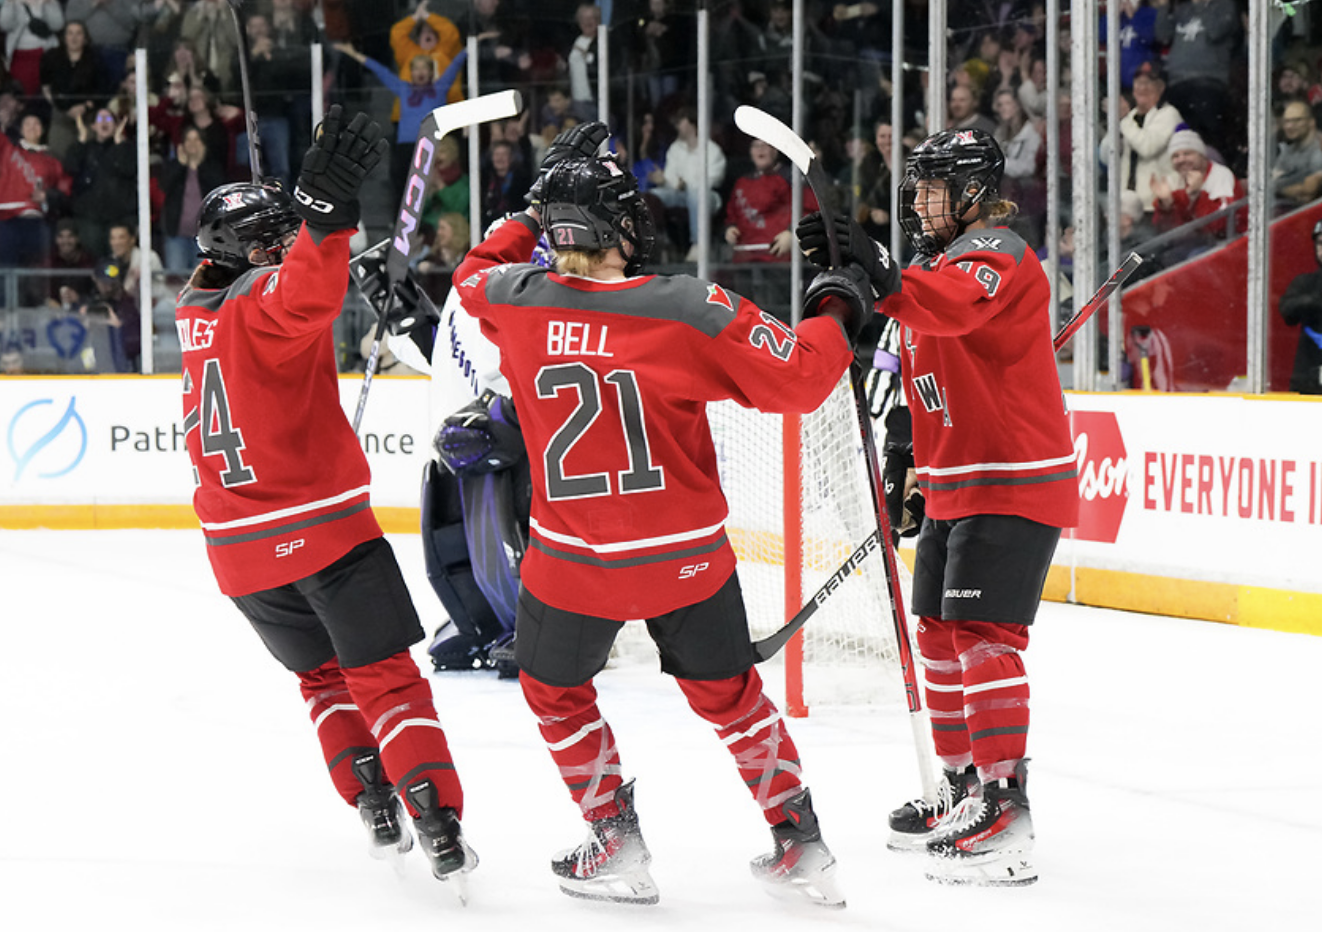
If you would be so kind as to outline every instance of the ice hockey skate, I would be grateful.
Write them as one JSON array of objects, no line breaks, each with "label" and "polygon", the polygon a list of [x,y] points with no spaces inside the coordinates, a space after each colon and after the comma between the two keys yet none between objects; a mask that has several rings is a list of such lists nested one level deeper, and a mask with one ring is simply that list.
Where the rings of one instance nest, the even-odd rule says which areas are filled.
[{"label": "ice hockey skate", "polygon": [[593,821],[586,839],[576,848],[556,854],[551,865],[563,892],[571,896],[587,899],[644,905],[656,904],[659,900],[659,892],[648,870],[651,856],[642,837],[633,800],[633,780],[616,789],[615,801],[620,810],[617,815]]},{"label": "ice hockey skate", "polygon": [[435,788],[430,780],[423,780],[408,787],[405,793],[419,815],[413,818],[421,848],[428,858],[434,876],[448,885],[465,906],[468,898],[467,875],[479,864],[477,855],[464,839],[459,821],[454,809],[440,806]]},{"label": "ice hockey skate", "polygon": [[927,847],[929,856],[928,879],[943,883],[988,886],[1017,886],[1031,884],[1037,880],[1037,872],[1032,860],[1034,833],[1025,788],[1026,774],[1024,762],[1019,762],[1015,777],[1001,779],[985,784],[981,796],[968,796],[938,827]]},{"label": "ice hockey skate", "polygon": [[370,855],[375,859],[389,861],[398,873],[403,873],[403,856],[413,848],[413,838],[405,822],[402,804],[389,784],[383,781],[378,757],[369,753],[354,760],[350,768],[364,788],[356,800],[358,811],[368,834]]},{"label": "ice hockey skate", "polygon": [[812,808],[810,793],[806,788],[783,805],[786,820],[771,827],[775,849],[754,859],[750,864],[754,876],[763,883],[770,894],[779,898],[802,901],[830,908],[843,908],[846,904],[835,878],[837,861],[822,840],[817,818]]},{"label": "ice hockey skate", "polygon": [[978,781],[975,768],[971,764],[963,770],[943,770],[943,779],[938,786],[936,800],[921,798],[910,801],[892,812],[889,817],[890,836],[886,845],[890,850],[908,853],[925,853],[928,841],[932,838],[939,821],[948,815],[967,797],[978,790]]}]

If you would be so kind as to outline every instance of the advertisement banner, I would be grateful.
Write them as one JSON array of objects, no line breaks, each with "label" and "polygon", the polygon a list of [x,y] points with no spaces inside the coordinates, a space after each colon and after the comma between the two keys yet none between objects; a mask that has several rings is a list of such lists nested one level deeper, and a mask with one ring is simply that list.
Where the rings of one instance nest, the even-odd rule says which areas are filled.
[{"label": "advertisement banner", "polygon": [[[6,378],[0,382],[0,427],[5,445],[0,453],[0,505],[189,505],[194,485],[182,427],[179,376],[99,378]],[[419,378],[378,378],[373,381],[360,438],[372,471],[373,506],[418,508],[421,473],[430,449],[427,380]],[[355,409],[362,377],[346,376],[340,379],[341,403],[348,415]]]},{"label": "advertisement banner", "polygon": [[1079,474],[1081,525],[1067,534],[1057,553],[1057,562],[1185,579],[1253,585],[1322,594],[1322,569],[1317,556],[1322,545],[1322,401],[1237,396],[1071,394],[1069,398]]}]

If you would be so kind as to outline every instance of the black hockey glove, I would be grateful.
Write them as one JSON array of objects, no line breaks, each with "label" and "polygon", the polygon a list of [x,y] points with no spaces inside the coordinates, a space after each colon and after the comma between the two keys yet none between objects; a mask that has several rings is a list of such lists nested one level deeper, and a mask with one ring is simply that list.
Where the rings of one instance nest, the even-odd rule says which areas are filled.
[{"label": "black hockey glove", "polygon": [[540,167],[538,175],[526,196],[527,203],[534,208],[540,208],[545,179],[554,165],[569,158],[592,158],[596,156],[599,148],[609,135],[609,131],[605,123],[597,120],[578,124],[558,134],[550,145]]},{"label": "black hockey glove", "polygon": [[480,474],[499,471],[517,464],[525,455],[525,447],[512,400],[487,389],[480,397],[447,417],[434,440],[434,445],[443,464],[454,474]]},{"label": "black hockey glove", "polygon": [[925,500],[918,488],[912,440],[911,413],[907,407],[897,405],[888,412],[885,422],[884,461],[882,472],[885,504],[892,531],[896,538],[917,536],[925,513]]},{"label": "black hockey glove", "polygon": [[849,263],[837,269],[830,269],[820,272],[812,281],[804,294],[803,313],[804,318],[817,316],[823,312],[823,303],[829,298],[839,298],[847,308],[846,318],[842,321],[851,346],[856,345],[862,331],[874,315],[874,297],[865,272],[857,263]]},{"label": "black hockey glove", "polygon": [[395,302],[388,302],[389,282],[385,267],[391,240],[384,240],[350,260],[350,271],[362,294],[379,318],[386,314],[388,332],[394,335],[411,332],[421,327],[433,327],[440,321],[440,313],[417,279],[414,270],[409,270],[404,280],[395,286]]},{"label": "black hockey glove", "polygon": [[295,209],[310,228],[324,233],[357,228],[360,214],[358,195],[362,183],[389,150],[389,142],[382,137],[381,127],[364,113],[357,113],[345,127],[341,106],[333,105],[315,133],[315,141],[304,156],[294,192]]},{"label": "black hockey glove", "polygon": [[820,212],[812,212],[801,219],[795,231],[801,249],[812,263],[822,268],[829,267],[829,238],[833,236],[837,243],[842,263],[856,262],[864,269],[874,292],[876,300],[880,301],[901,290],[901,275],[899,267],[885,247],[870,238],[858,223],[847,217],[835,216],[833,230],[828,230]]}]

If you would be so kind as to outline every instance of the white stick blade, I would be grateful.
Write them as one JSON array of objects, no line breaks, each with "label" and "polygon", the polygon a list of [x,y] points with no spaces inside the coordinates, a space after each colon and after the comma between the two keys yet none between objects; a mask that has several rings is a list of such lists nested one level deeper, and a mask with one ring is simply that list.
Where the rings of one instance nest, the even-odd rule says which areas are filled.
[{"label": "white stick blade", "polygon": [[523,107],[519,92],[511,89],[438,107],[432,111],[436,124],[435,138],[439,139],[458,128],[517,116]]},{"label": "white stick blade", "polygon": [[806,175],[814,156],[810,147],[791,129],[771,114],[752,106],[742,105],[734,111],[734,121],[739,130],[749,136],[763,140],[785,155]]}]

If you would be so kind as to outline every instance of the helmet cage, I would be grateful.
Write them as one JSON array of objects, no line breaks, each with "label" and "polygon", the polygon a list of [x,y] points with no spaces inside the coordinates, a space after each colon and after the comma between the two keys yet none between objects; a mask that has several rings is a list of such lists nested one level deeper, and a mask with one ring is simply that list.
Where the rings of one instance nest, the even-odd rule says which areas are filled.
[{"label": "helmet cage", "polygon": [[260,249],[278,263],[284,248],[284,240],[291,233],[297,231],[302,222],[288,194],[279,186],[235,183],[215,188],[204,200],[200,213],[197,240],[201,254],[216,264],[241,270],[252,266],[250,255],[253,249]]},{"label": "helmet cage", "polygon": [[[651,216],[632,174],[619,166],[612,155],[595,158],[566,159],[553,167],[546,177],[540,211],[543,228],[551,248],[557,251],[576,250],[591,251],[619,248],[626,261],[626,275],[638,274],[650,253],[655,239]],[[625,241],[632,246],[631,253],[620,248]]]},{"label": "helmet cage", "polygon": [[[938,132],[920,144],[909,157],[899,191],[901,229],[917,251],[928,254],[942,251],[974,221],[970,213],[977,204],[1000,201],[999,186],[1004,168],[1004,156],[994,139],[980,129]],[[953,232],[941,235],[924,231],[922,219],[914,207],[918,181],[941,181],[945,183],[947,195],[946,217]],[[940,219],[929,214],[929,220]]]}]

